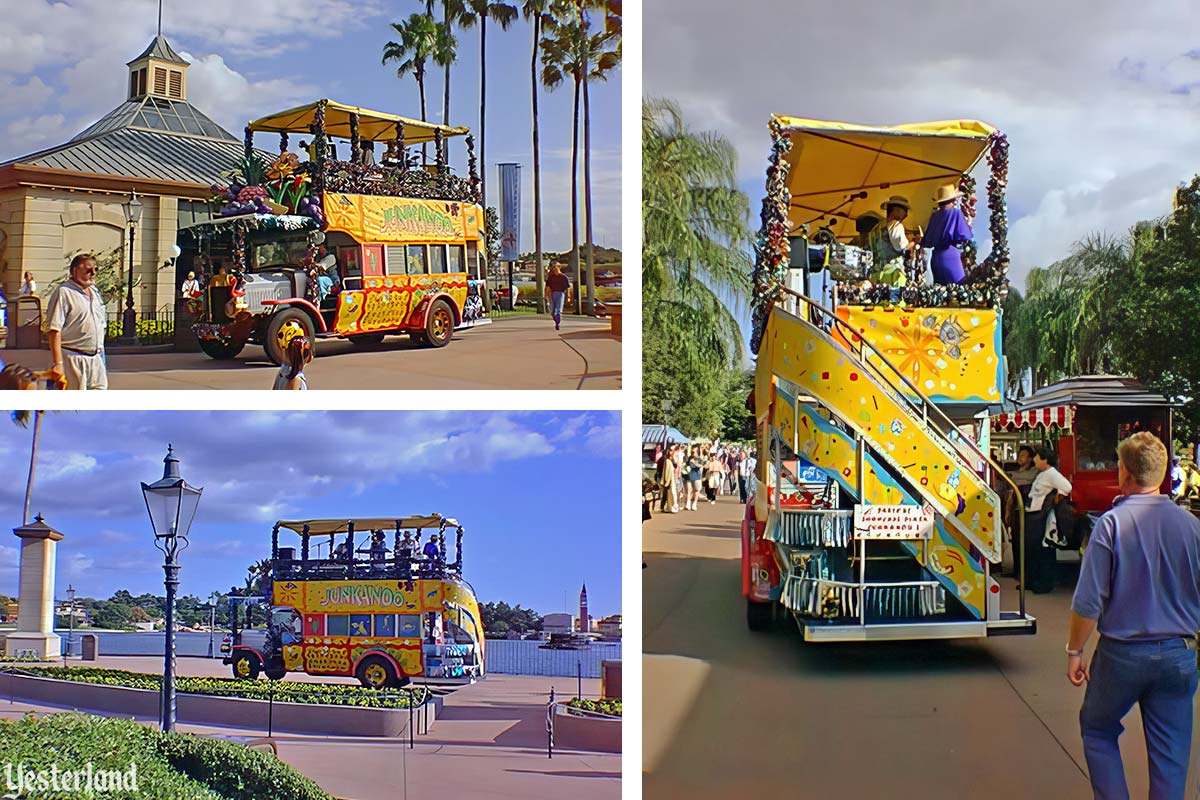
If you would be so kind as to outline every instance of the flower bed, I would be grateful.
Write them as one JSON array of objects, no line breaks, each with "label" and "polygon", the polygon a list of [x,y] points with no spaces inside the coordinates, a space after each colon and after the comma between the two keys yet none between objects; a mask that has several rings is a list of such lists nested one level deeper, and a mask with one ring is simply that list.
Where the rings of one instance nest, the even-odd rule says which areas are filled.
[{"label": "flower bed", "polygon": [[622,700],[618,698],[606,700],[592,700],[576,698],[565,704],[569,713],[572,709],[618,717],[622,717]]},{"label": "flower bed", "polygon": [[[4,742],[5,760],[14,765],[21,764],[26,771],[77,770],[91,764],[94,771],[109,770],[127,774],[132,763],[136,763],[137,788],[104,792],[102,796],[122,800],[156,800],[167,797],[194,800],[257,800],[286,797],[295,800],[333,800],[331,795],[275,757],[256,752],[237,743],[182,734],[160,732],[135,722],[70,712],[49,715],[37,720],[30,716],[18,721],[0,721],[0,741]],[[67,796],[58,792],[34,789],[20,795],[29,800],[45,800]]]},{"label": "flower bed", "polygon": [[[411,705],[420,706],[425,700],[425,689],[381,691],[347,684],[320,684],[290,681],[257,681],[217,678],[176,677],[176,688],[179,693],[261,700],[272,699],[277,702],[389,709],[405,709]],[[19,674],[98,685],[153,690],[160,690],[162,676],[114,669],[83,667],[22,667]]]}]

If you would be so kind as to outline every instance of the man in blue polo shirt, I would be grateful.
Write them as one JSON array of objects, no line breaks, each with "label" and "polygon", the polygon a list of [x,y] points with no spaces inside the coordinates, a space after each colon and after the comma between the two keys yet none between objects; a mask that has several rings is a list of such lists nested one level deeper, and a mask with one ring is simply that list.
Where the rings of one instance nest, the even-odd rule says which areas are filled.
[{"label": "man in blue polo shirt", "polygon": [[[1127,800],[1129,795],[1117,741],[1123,729],[1121,721],[1136,702],[1141,708],[1150,768],[1150,797],[1156,800],[1184,800],[1193,725],[1193,699],[1198,683],[1196,635],[1200,627],[1200,521],[1158,492],[1169,463],[1164,443],[1147,431],[1125,439],[1118,447],[1119,485],[1124,500],[1099,519],[1088,544],[1072,606],[1067,673],[1072,685],[1088,684],[1080,714],[1081,735],[1096,800]],[[1083,661],[1083,648],[1096,628],[1101,636],[1090,666]]]}]

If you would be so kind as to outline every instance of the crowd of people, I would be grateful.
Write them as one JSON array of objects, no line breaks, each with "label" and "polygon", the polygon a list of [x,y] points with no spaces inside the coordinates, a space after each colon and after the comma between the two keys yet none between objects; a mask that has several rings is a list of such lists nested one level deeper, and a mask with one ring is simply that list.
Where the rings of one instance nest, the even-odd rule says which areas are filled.
[{"label": "crowd of people", "polygon": [[751,447],[725,445],[715,442],[711,445],[669,443],[665,447],[658,447],[655,454],[656,470],[656,483],[659,490],[660,512],[669,513],[698,509],[701,495],[710,503],[715,503],[719,495],[738,493],[740,502],[744,503],[753,492],[756,458]]}]

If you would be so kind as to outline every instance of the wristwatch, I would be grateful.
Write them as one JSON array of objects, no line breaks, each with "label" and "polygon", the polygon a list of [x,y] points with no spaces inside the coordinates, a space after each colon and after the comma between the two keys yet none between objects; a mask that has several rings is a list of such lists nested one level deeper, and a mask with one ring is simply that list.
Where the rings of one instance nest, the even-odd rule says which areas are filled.
[{"label": "wristwatch", "polygon": [[1068,656],[1082,657],[1083,653],[1082,648],[1078,650],[1072,650],[1068,643],[1065,648],[1065,651]]}]

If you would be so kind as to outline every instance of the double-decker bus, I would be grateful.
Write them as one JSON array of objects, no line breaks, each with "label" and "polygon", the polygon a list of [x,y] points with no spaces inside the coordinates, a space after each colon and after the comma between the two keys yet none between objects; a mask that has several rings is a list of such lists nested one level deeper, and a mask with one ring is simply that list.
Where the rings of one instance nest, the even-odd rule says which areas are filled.
[{"label": "double-decker bus", "polygon": [[[215,359],[234,359],[248,343],[259,344],[276,365],[284,360],[284,327],[297,325],[315,346],[317,339],[343,338],[357,345],[377,345],[389,334],[407,334],[421,344],[440,348],[450,341],[456,328],[479,322],[482,301],[469,302],[473,279],[486,275],[485,223],[469,129],[443,126],[323,100],[252,121],[246,128],[246,150],[227,187],[214,185],[213,218],[181,228],[180,246],[207,277],[201,296],[193,302],[194,332],[204,353]],[[465,135],[471,167],[467,176],[451,174],[441,143]],[[251,147],[255,132],[280,134],[279,154],[266,154]],[[416,164],[409,148],[432,142],[437,155],[433,164]],[[289,150],[289,135],[311,137],[297,153]]]},{"label": "double-decker bus", "polygon": [[[235,678],[256,679],[260,673],[277,680],[292,672],[357,678],[367,688],[403,687],[415,677],[448,682],[467,682],[485,675],[485,641],[479,607],[472,587],[462,575],[462,528],[455,519],[433,515],[392,518],[364,518],[280,521],[273,527],[271,566],[263,594],[270,603],[270,620],[264,636],[239,629],[236,607],[244,598],[231,599],[232,631],[222,649]],[[279,545],[280,531],[292,531],[300,536],[300,549]],[[453,535],[453,560],[447,555],[447,533]],[[324,557],[313,556],[323,546]]]}]

